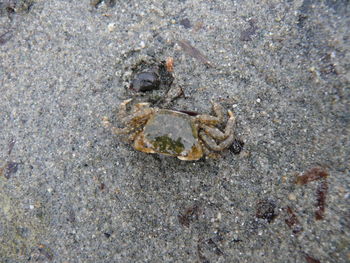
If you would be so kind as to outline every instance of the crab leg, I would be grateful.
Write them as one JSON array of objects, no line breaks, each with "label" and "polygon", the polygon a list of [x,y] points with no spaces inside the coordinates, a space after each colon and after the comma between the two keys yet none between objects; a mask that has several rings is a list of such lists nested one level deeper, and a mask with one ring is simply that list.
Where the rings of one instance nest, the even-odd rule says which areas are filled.
[{"label": "crab leg", "polygon": [[142,102],[140,103],[138,103],[134,105],[132,112],[134,113],[142,110],[146,107],[149,108],[150,104],[151,103]]},{"label": "crab leg", "polygon": [[114,127],[111,123],[110,120],[106,117],[103,118],[103,124],[106,128],[110,128],[114,134],[118,135],[119,134],[128,134],[133,131],[137,129],[141,126],[145,124],[145,123],[149,118],[152,113],[153,115],[153,109],[144,109],[143,111],[137,112],[133,114],[130,116],[124,117],[121,122],[127,126],[123,128]]},{"label": "crab leg", "polygon": [[214,102],[215,101],[211,101],[212,105],[212,108],[215,114],[219,120],[219,122],[223,122],[224,118],[224,110],[222,106],[222,105],[219,104]]},{"label": "crab leg", "polygon": [[209,125],[216,125],[220,123],[220,119],[219,121],[218,117],[213,116],[209,115],[206,115],[202,114],[204,115],[199,115],[195,116],[196,121],[199,123]]},{"label": "crab leg", "polygon": [[121,121],[123,123],[127,126],[134,126],[139,124],[137,123],[143,123],[154,113],[154,109],[152,108],[145,108],[140,111],[137,111],[129,116],[124,117]]},{"label": "crab leg", "polygon": [[226,148],[230,146],[233,143],[234,139],[235,138],[233,133],[229,135],[226,139],[218,144],[216,142],[213,138],[207,135],[204,131],[200,131],[199,135],[200,135],[201,138],[205,143],[208,147],[210,149],[214,151],[221,151]]},{"label": "crab leg", "polygon": [[119,106],[119,110],[117,115],[119,119],[120,118],[121,119],[126,117],[127,115],[126,105],[132,101],[132,99],[126,99],[128,100],[124,100]]},{"label": "crab leg", "polygon": [[[225,128],[225,132],[224,133],[222,132],[218,129],[214,127],[210,127],[205,125],[200,125],[200,127],[204,129],[202,130],[201,130],[199,134],[201,138],[210,149],[214,151],[220,151],[230,146],[233,142],[235,137],[234,138],[233,127],[235,122],[235,118],[233,113],[231,112],[233,111],[228,111],[229,117],[229,119]],[[218,145],[214,139],[223,140]]]},{"label": "crab leg", "polygon": [[126,128],[120,128],[114,127],[110,121],[107,117],[103,117],[102,122],[104,127],[111,129],[113,133],[117,135],[118,134],[128,134],[130,132],[130,128],[124,127]]},{"label": "crab leg", "polygon": [[203,124],[210,125],[216,125],[222,122],[223,122],[224,117],[223,116],[223,107],[219,104],[212,101],[211,100],[212,106],[212,108],[216,116],[206,115],[208,114],[199,115],[195,117],[198,122]]},{"label": "crab leg", "polygon": [[219,140],[224,140],[232,133],[233,127],[235,123],[235,118],[232,112],[230,111],[228,111],[229,117],[229,119],[224,130],[224,132],[220,131],[219,129],[215,127],[211,127],[205,124],[199,124],[200,128],[202,128],[206,133],[207,134],[213,138]]}]

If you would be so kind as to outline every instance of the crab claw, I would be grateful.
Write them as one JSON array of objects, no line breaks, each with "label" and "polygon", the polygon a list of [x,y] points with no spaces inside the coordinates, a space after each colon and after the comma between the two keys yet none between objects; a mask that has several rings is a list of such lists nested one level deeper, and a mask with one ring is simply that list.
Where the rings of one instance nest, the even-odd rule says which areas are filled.
[{"label": "crab claw", "polygon": [[235,118],[235,117],[232,111],[230,110],[228,110],[228,114],[230,118],[231,120],[231,118]]}]

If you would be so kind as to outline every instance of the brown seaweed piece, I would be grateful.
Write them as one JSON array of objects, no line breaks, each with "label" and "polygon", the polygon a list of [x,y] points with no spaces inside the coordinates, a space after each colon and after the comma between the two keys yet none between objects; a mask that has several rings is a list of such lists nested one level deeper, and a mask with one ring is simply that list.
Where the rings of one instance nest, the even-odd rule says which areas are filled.
[{"label": "brown seaweed piece", "polygon": [[311,169],[310,169],[300,176],[297,176],[295,180],[295,183],[300,185],[304,185],[308,183],[314,181],[322,179],[320,178],[324,178],[328,177],[328,174],[326,170],[320,167],[315,167]]},{"label": "brown seaweed piece", "polygon": [[320,261],[306,254],[304,255],[305,257],[305,259],[307,263],[322,263]]},{"label": "brown seaweed piece", "polygon": [[287,205],[286,210],[289,216],[286,220],[285,218],[285,223],[291,228],[293,233],[296,234],[297,234],[302,231],[303,231],[303,229],[296,215],[292,209],[292,208],[288,206]]},{"label": "brown seaweed piece", "polygon": [[324,218],[326,202],[326,197],[328,190],[328,182],[325,180],[324,179],[318,187],[316,191],[317,202],[316,205],[317,209],[315,212],[315,219],[317,220],[321,220]]}]

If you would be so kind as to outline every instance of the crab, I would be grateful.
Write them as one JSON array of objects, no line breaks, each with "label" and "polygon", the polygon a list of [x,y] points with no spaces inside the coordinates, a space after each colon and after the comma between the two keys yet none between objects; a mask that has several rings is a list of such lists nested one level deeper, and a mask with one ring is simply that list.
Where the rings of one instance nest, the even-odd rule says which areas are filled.
[{"label": "crab", "polygon": [[118,117],[125,128],[114,127],[107,117],[102,118],[104,126],[111,129],[114,134],[120,134],[129,135],[128,140],[133,143],[134,149],[147,153],[155,153],[172,156],[176,157],[181,160],[192,161],[198,160],[204,156],[212,156],[217,154],[230,146],[235,139],[234,132],[235,117],[232,111],[228,110],[228,120],[223,131],[215,126],[224,123],[224,109],[219,103],[211,102],[215,116],[204,114],[200,114],[193,116],[185,112],[154,107],[147,103],[143,102],[135,104],[130,111],[127,111],[127,106],[133,99],[129,99],[122,102],[119,107]]}]

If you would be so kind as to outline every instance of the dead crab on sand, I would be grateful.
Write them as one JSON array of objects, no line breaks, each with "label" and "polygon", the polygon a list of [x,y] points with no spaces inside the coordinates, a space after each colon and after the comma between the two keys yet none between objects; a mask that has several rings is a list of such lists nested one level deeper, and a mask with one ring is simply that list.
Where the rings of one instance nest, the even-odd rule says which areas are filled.
[{"label": "dead crab on sand", "polygon": [[107,117],[103,119],[104,126],[111,128],[115,134],[129,134],[129,140],[133,143],[133,147],[137,150],[147,153],[157,153],[166,155],[175,156],[182,160],[198,160],[204,155],[210,155],[228,148],[234,142],[234,134],[233,127],[235,123],[235,116],[229,109],[228,112],[229,118],[223,133],[216,126],[224,121],[224,115],[222,105],[212,102],[214,112],[216,116],[202,114],[194,116],[178,111],[151,107],[149,103],[138,103],[133,106],[130,112],[126,109],[128,104],[133,99],[129,99],[122,102],[119,107],[118,117],[125,126],[124,128],[113,127]]}]

